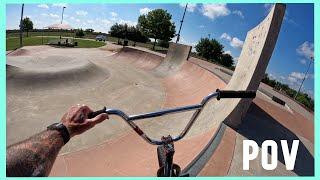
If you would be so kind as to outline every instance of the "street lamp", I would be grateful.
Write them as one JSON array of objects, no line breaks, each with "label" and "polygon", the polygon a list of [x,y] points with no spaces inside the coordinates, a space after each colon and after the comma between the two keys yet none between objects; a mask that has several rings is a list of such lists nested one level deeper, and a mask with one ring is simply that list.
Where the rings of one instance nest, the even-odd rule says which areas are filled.
[{"label": "street lamp", "polygon": [[176,43],[178,43],[180,39],[180,34],[181,30],[185,15],[187,9],[188,3],[186,3],[185,9],[183,15],[183,16],[180,22],[180,26],[177,36]]},{"label": "street lamp", "polygon": [[62,14],[61,25],[63,21],[63,19],[64,9],[67,7],[64,6],[62,10]]},{"label": "street lamp", "polygon": [[313,55],[312,57],[311,55],[310,60],[307,71],[305,72],[304,77],[297,92],[294,97],[294,101],[295,100],[297,96],[300,92],[302,86],[305,80],[310,68],[311,64],[314,59]]},{"label": "street lamp", "polygon": [[20,49],[22,47],[22,43],[23,29],[23,18],[24,4],[22,4],[21,14],[20,25]]},{"label": "street lamp", "polygon": [[[62,11],[61,25],[62,25],[63,19],[64,9],[67,7],[63,6]],[[62,33],[60,28],[60,45],[61,43],[61,33]]]}]

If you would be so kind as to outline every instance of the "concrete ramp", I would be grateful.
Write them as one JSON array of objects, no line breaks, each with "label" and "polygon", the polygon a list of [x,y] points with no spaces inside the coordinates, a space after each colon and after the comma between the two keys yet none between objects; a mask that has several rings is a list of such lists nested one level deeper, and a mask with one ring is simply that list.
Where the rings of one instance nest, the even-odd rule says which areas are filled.
[{"label": "concrete ramp", "polygon": [[191,48],[191,46],[189,46],[181,44],[174,43],[170,43],[169,48],[167,54],[164,59],[159,66],[156,69],[155,68],[153,73],[157,76],[164,77],[173,74],[179,70],[182,66],[184,62],[188,60],[190,54]]},{"label": "concrete ramp", "polygon": [[[278,35],[280,30],[285,11],[285,4],[276,4],[271,10],[267,17],[259,24],[254,28],[248,32],[240,55],[238,63],[231,79],[225,89],[228,90],[253,90],[257,91],[260,83],[264,75],[277,40]],[[243,117],[246,113],[250,105],[252,100],[244,99],[226,99],[222,100],[216,104],[216,115],[218,120],[223,121],[232,127],[237,128],[240,124]]]},{"label": "concrete ramp", "polygon": [[[277,40],[277,39],[285,12],[285,4],[276,4],[271,10],[267,17],[259,24],[247,33],[242,51],[240,55],[238,63],[231,79],[224,89],[227,90],[252,90],[257,91],[261,80],[263,77]],[[219,123],[223,122],[228,125],[234,128],[238,128],[250,105],[253,100],[247,99],[222,99],[219,101],[213,100],[205,106],[199,117],[200,119],[204,118],[214,119],[215,123]],[[216,138],[223,135],[223,131],[220,131],[221,127],[226,126],[223,124],[217,132],[217,135],[212,138],[211,142],[208,143],[207,148],[202,151],[188,166],[185,170],[189,172],[193,175],[197,175],[204,166],[213,162],[208,161],[217,147],[221,140],[222,139]],[[220,168],[223,167],[228,167],[226,161],[220,161],[219,168],[227,170],[229,168]],[[230,159],[233,155],[231,152],[228,157],[224,154],[220,154],[214,161],[218,159],[222,156],[226,159]],[[211,169],[204,173],[201,173],[208,175]],[[229,141],[232,139],[228,139],[224,141]]]},{"label": "concrete ramp", "polygon": [[[277,41],[285,11],[286,6],[283,4],[276,4],[271,10],[267,17],[258,25],[247,33],[247,36],[242,49],[237,66],[230,81],[225,89],[234,90],[253,90],[257,91],[260,83],[264,75],[270,59],[274,48]],[[245,115],[251,103],[251,100],[241,99],[233,99],[231,100],[227,100],[220,104],[221,110],[223,109],[226,115],[228,115],[225,122],[229,125],[233,127],[237,127],[241,122],[242,117]]]},{"label": "concrete ramp", "polygon": [[[77,59],[59,56],[51,56],[44,58],[34,58],[31,56],[23,56],[23,58],[19,57],[11,57],[7,64],[7,86],[11,86],[15,87],[15,90],[36,89],[40,89],[42,90],[54,88],[59,88],[61,91],[66,89],[70,85],[77,86],[83,88],[88,87],[95,87],[101,82],[105,80],[110,76],[108,71],[97,66],[91,62],[85,59],[77,58]],[[28,50],[24,49],[20,49],[19,52],[27,52]]]},{"label": "concrete ramp", "polygon": [[153,69],[158,66],[159,66],[163,59],[163,57],[150,53],[145,53],[147,52],[136,49],[127,47],[123,47],[118,53],[113,56],[113,59],[119,61],[124,61],[129,64],[131,64],[137,67],[138,68],[145,70],[149,70]]}]

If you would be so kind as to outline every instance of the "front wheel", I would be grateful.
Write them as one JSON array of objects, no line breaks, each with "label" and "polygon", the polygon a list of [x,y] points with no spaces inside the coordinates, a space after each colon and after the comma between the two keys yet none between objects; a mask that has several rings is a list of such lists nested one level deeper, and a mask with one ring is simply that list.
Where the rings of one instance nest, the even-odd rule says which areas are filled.
[{"label": "front wheel", "polygon": [[166,160],[165,150],[163,145],[161,145],[157,147],[157,152],[158,158],[159,168],[164,167]]},{"label": "front wheel", "polygon": [[[167,177],[170,175],[166,175],[164,174],[166,161],[166,156],[165,149],[163,145],[157,147],[157,152],[158,158],[159,168],[157,172],[157,176],[160,177]],[[181,168],[176,164],[172,164],[171,175],[171,176],[176,177],[178,177],[179,176],[181,172]]]}]

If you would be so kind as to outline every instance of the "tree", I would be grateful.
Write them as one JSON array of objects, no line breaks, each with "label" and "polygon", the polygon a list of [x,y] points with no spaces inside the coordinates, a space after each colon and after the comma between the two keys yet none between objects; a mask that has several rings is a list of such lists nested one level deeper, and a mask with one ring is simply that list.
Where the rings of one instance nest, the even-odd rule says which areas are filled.
[{"label": "tree", "polygon": [[138,28],[139,27],[133,26],[128,26],[127,31],[127,38],[130,40],[134,42],[134,47],[136,43],[136,42],[140,42],[144,43],[148,41],[148,37],[147,37],[144,35],[142,33]]},{"label": "tree", "polygon": [[169,42],[165,40],[160,40],[158,43],[159,46],[161,47],[168,48],[169,46]]},{"label": "tree", "polygon": [[210,40],[209,38],[201,38],[197,45],[195,47],[197,54],[198,55],[212,62],[214,61],[217,62],[221,62],[221,60],[223,52],[223,45],[220,44],[217,40],[213,39]]},{"label": "tree", "polygon": [[175,26],[174,22],[171,22],[172,15],[167,12],[166,10],[160,9],[157,9],[150,11],[147,15],[143,15],[139,16],[138,21],[138,27],[147,37],[152,38],[154,39],[153,48],[154,50],[157,40],[159,40],[170,41],[175,35]]},{"label": "tree", "polygon": [[23,19],[22,24],[23,30],[27,32],[27,38],[28,36],[28,32],[33,29],[33,22],[29,19],[31,18],[27,17]]},{"label": "tree", "polygon": [[81,38],[85,35],[83,30],[81,29],[77,29],[76,33],[76,37],[80,37]]},{"label": "tree", "polygon": [[220,63],[225,66],[227,67],[231,67],[234,63],[233,58],[230,54],[222,54],[221,57]]},{"label": "tree", "polygon": [[[268,74],[266,72],[265,75],[263,79],[262,80],[263,83],[267,84],[275,89],[281,91],[279,92],[283,92],[292,98],[294,97],[297,92],[296,90],[292,89],[286,84],[284,84],[280,82],[269,78]],[[301,103],[308,108],[313,111],[314,109],[314,100],[310,98],[308,94],[300,92],[297,96],[296,100]]]},{"label": "tree", "polygon": [[115,23],[117,24],[112,25],[110,29],[109,34],[114,37],[117,37],[118,39],[118,44],[120,44],[120,38],[124,38],[125,28],[125,26],[121,24]]},{"label": "tree", "polygon": [[212,51],[213,49],[212,45],[209,39],[210,38],[201,38],[197,45],[195,47],[197,54],[198,55],[205,58],[205,59],[210,60],[213,55]]},{"label": "tree", "polygon": [[223,50],[224,46],[221,44],[215,39],[211,39],[211,43],[213,48],[212,51],[213,58],[212,56],[212,58],[216,61],[221,61],[222,56],[223,54]]}]

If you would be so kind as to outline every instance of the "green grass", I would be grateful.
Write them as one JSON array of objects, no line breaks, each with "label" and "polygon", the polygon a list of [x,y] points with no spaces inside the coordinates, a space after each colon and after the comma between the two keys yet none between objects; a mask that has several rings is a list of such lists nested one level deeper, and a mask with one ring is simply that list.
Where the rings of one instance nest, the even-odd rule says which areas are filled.
[{"label": "green grass", "polygon": [[[24,43],[27,47],[28,43],[30,47],[30,45],[41,45],[42,41],[41,36],[44,36],[44,44],[48,42],[48,35],[51,38],[62,36],[65,37],[70,37],[74,36],[74,33],[68,32],[29,32],[29,37],[27,37],[27,33],[23,31],[23,39],[26,41],[31,41],[31,42],[26,42]],[[7,41],[7,50],[11,50],[16,48],[19,47],[19,41],[17,40],[11,40],[11,38],[19,38],[19,32],[8,32],[6,33]],[[143,43],[137,42],[136,41],[136,46],[147,48],[151,50],[152,50],[153,44],[152,42]],[[96,35],[91,33],[85,33],[84,39],[95,39]],[[107,36],[107,40],[113,42],[118,42],[118,38],[109,36]],[[155,48],[156,51],[164,51],[168,48],[164,48],[156,45]],[[100,47],[97,44],[88,42],[90,45],[94,47]],[[81,41],[76,40],[79,42],[79,47],[85,47],[82,43],[80,44]],[[134,43],[135,42],[129,40],[129,45],[133,45]],[[34,37],[37,36],[35,39],[29,39],[30,37]],[[121,42],[123,42],[123,39],[120,39]],[[8,44],[8,39],[10,39],[9,42]],[[37,43],[35,44],[31,44],[33,43]],[[88,41],[84,42],[87,43]],[[13,42],[10,41],[15,41]],[[32,41],[36,41],[34,42],[33,42]],[[39,43],[40,40],[40,44]]]},{"label": "green grass", "polygon": [[[57,32],[59,31],[51,32],[44,32],[38,31],[40,32],[30,32],[28,33],[28,37],[33,36],[61,36],[59,35],[63,36],[72,37],[76,34],[75,33],[69,32]],[[7,38],[12,37],[19,37],[20,33],[18,32],[7,32],[6,35]],[[83,38],[88,38],[93,37],[94,39],[96,35],[90,34],[85,34],[85,37]],[[27,33],[25,32],[23,32],[23,37],[27,37]]]},{"label": "green grass", "polygon": [[[29,37],[24,37],[23,40],[23,46],[33,46],[46,44],[51,40],[57,39],[59,37],[38,37],[33,36]],[[77,48],[94,48],[103,46],[106,43],[102,42],[94,41],[81,39],[76,39],[73,41],[78,42],[78,46],[75,47]],[[19,38],[16,37],[6,38],[6,50],[13,50],[19,47]]]}]

